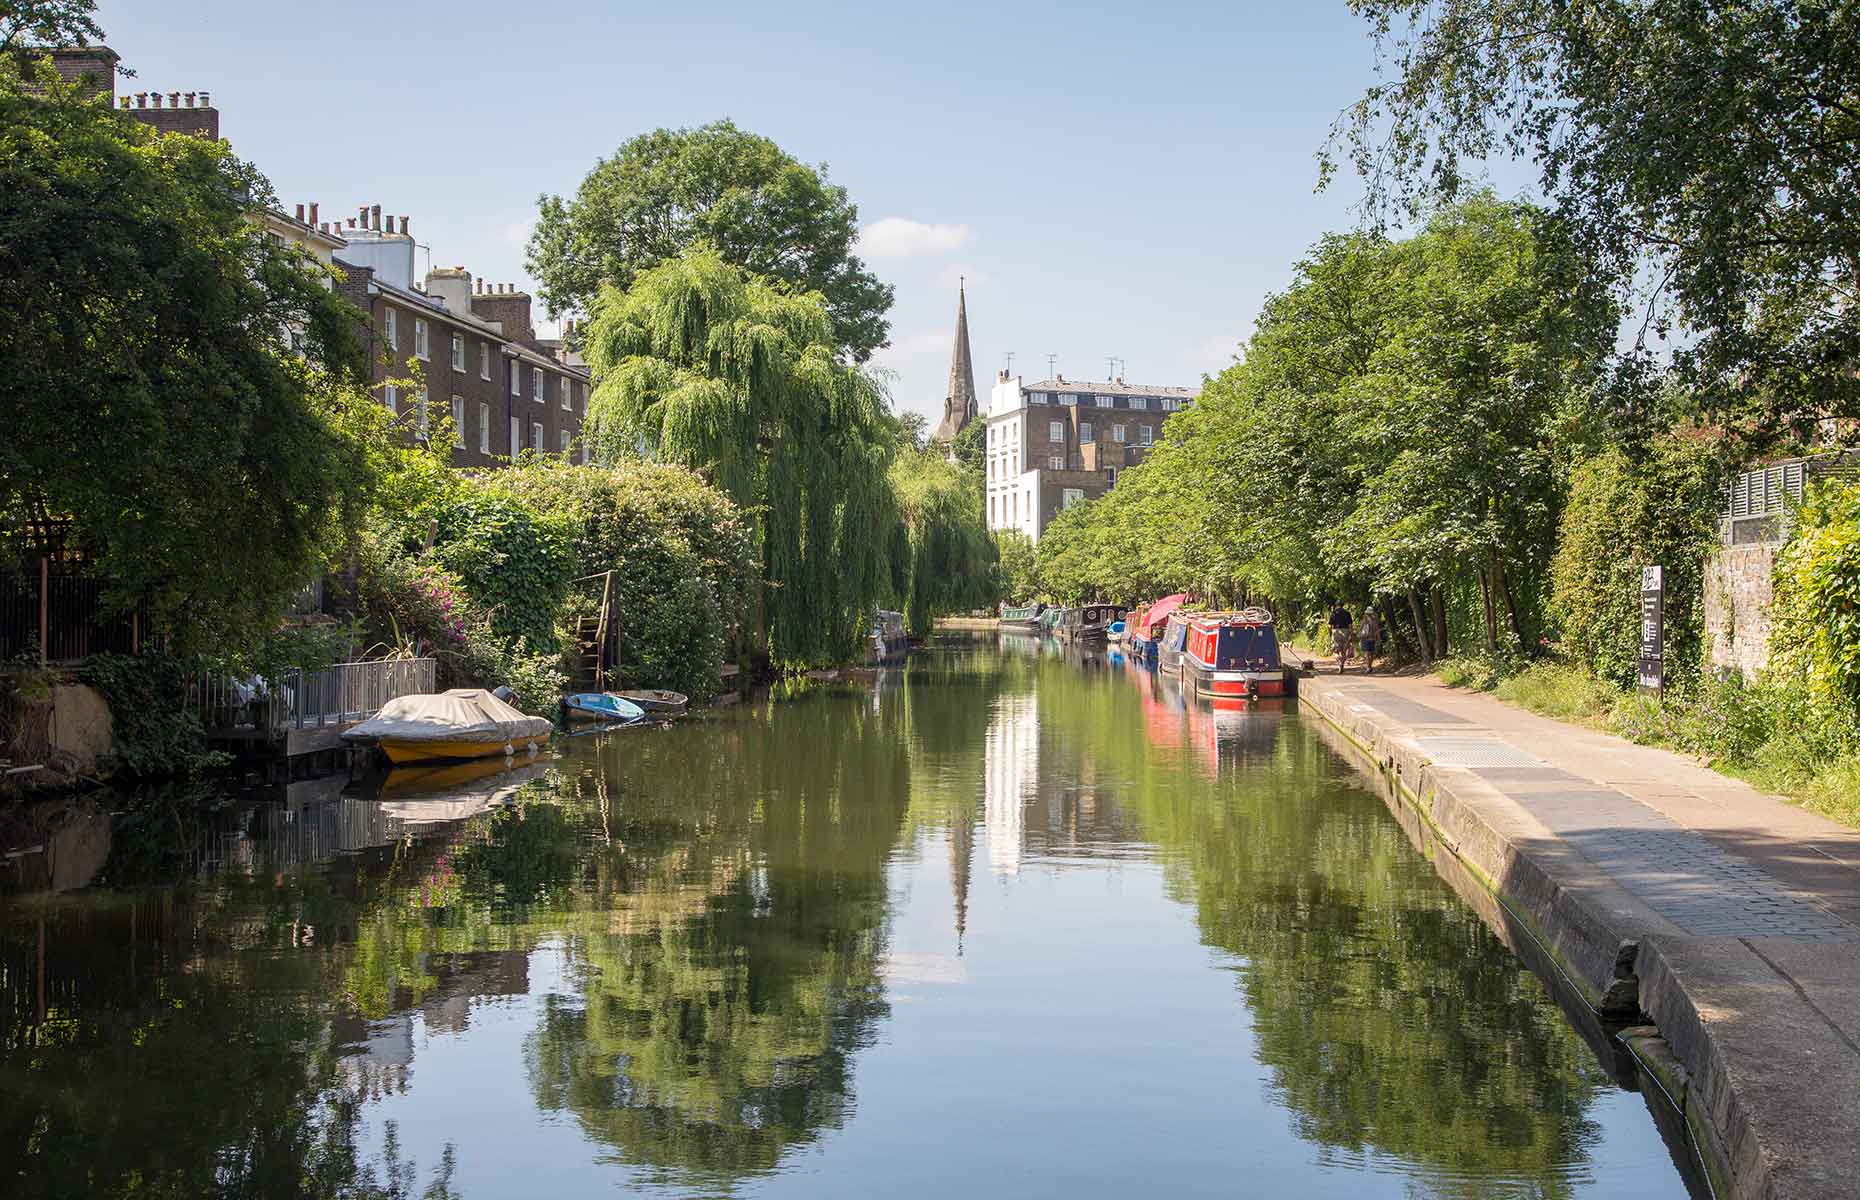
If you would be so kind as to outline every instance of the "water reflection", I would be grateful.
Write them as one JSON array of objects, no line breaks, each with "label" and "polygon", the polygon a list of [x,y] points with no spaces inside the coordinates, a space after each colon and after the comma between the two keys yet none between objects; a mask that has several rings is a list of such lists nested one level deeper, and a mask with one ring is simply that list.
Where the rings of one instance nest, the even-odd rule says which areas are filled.
[{"label": "water reflection", "polygon": [[[1074,1194],[1215,1191],[1238,1180],[1272,1181],[1282,1194],[1578,1195],[1598,1192],[1624,1116],[1637,1116],[1543,993],[1293,711],[1200,704],[1141,669],[1008,641],[945,650],[877,681],[854,679],[660,728],[568,740],[549,761],[410,778],[300,785],[277,800],[210,813],[156,800],[120,822],[89,890],[13,900],[0,909],[1,1155],[17,1196],[89,1194],[400,1194],[522,1190],[525,1171],[546,1171],[560,1195],[648,1186],[686,1194],[900,1191],[988,1163],[1005,1138],[1043,1179]],[[454,1086],[472,1093],[470,1127],[437,1121],[403,1146],[384,1121],[442,1111]],[[1650,1176],[1642,1156],[1635,1195],[1678,1194],[1670,1165]],[[1104,1121],[1135,1140],[1068,1141]],[[971,1190],[1025,1192],[984,1171]]]}]

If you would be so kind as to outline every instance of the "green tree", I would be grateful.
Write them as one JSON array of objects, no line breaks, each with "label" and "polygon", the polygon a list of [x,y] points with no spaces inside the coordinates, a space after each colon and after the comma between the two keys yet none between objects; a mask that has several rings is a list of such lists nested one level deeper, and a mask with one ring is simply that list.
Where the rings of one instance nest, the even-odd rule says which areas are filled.
[{"label": "green tree", "polygon": [[1005,530],[994,533],[1000,583],[1001,599],[1014,604],[1026,604],[1038,595],[1037,568],[1037,546],[1029,536],[1017,530]]},{"label": "green tree", "polygon": [[840,361],[825,307],[817,293],[797,293],[731,266],[715,250],[701,246],[638,276],[626,291],[612,285],[601,293],[589,331],[588,354],[598,380],[588,411],[586,435],[607,462],[643,449],[651,456],[701,471],[739,505],[757,515],[762,567],[762,620],[772,661],[786,666],[843,660],[850,656],[879,602],[894,589],[896,506],[887,476],[897,437],[882,388],[867,374]]},{"label": "green tree", "polygon": [[926,633],[936,616],[994,606],[998,599],[995,546],[984,524],[980,490],[966,472],[943,456],[942,447],[934,444],[924,450],[901,450],[890,469],[890,481],[908,538],[909,585],[903,592],[910,629]]},{"label": "green tree", "polygon": [[550,312],[591,311],[604,285],[630,288],[638,276],[704,242],[728,262],[758,275],[823,295],[836,341],[862,362],[888,340],[893,289],[870,273],[853,250],[858,234],[858,213],[843,187],[828,182],[826,166],[810,167],[792,158],[773,142],[723,120],[691,129],[659,130],[633,138],[593,168],[571,200],[545,195],[527,259]]},{"label": "green tree", "polygon": [[379,433],[379,405],[369,405],[354,376],[353,312],[298,252],[255,236],[245,214],[270,200],[265,179],[219,144],[188,136],[164,136],[59,82],[47,63],[6,59],[0,62],[0,352],[8,366],[0,386],[0,525],[13,533],[49,520],[66,520],[119,600],[147,597],[177,647],[237,648],[261,637],[353,519],[372,485],[367,436]]},{"label": "green tree", "polygon": [[1851,215],[1860,144],[1860,7],[1767,0],[1722,5],[1562,3],[1554,0],[1352,0],[1394,68],[1341,119],[1332,139],[1370,184],[1372,204],[1399,201],[1411,210],[1461,193],[1470,170],[1497,156],[1530,159],[1573,236],[1624,290],[1638,279],[1657,283],[1647,321],[1661,328],[1670,294],[1672,316],[1689,335],[1675,340],[1675,359],[1704,415],[1758,443],[1813,435],[1816,418],[1860,414],[1860,381],[1851,367],[1860,351],[1860,225]]},{"label": "green tree", "polygon": [[23,47],[85,46],[102,40],[104,34],[94,20],[95,0],[0,0],[0,53]]}]

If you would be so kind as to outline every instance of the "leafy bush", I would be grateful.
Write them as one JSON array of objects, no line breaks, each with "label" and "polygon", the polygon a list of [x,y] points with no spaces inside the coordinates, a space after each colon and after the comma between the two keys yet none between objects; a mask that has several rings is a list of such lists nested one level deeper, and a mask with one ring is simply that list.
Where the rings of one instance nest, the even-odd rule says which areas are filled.
[{"label": "leafy bush", "polygon": [[187,670],[179,660],[154,653],[137,657],[102,653],[86,660],[79,669],[78,678],[102,694],[112,715],[112,764],[119,772],[136,777],[190,777],[226,761],[224,756],[206,750],[204,731],[197,713],[188,703]]},{"label": "leafy bush", "polygon": [[1819,704],[1851,713],[1860,708],[1860,487],[1829,482],[1809,489],[1798,509],[1791,534],[1778,556],[1775,568],[1771,642],[1772,661],[1779,674],[1797,680]]},{"label": "leafy bush", "polygon": [[1612,446],[1578,467],[1573,474],[1551,569],[1551,610],[1561,629],[1563,653],[1621,689],[1635,685],[1638,664],[1640,571],[1646,564],[1665,567],[1665,623],[1669,689],[1687,690],[1696,678],[1703,655],[1703,567],[1714,536],[1718,477],[1710,443],[1700,438],[1674,432],[1652,439],[1636,458]]},{"label": "leafy bush", "polygon": [[457,577],[478,608],[488,616],[493,632],[502,638],[522,638],[539,651],[557,649],[555,620],[576,565],[567,528],[563,519],[541,517],[510,496],[486,492],[479,487],[468,487],[440,504],[435,520],[433,560]]},{"label": "leafy bush", "polygon": [[1555,719],[1585,723],[1598,722],[1605,718],[1621,697],[1620,690],[1580,667],[1561,662],[1547,661],[1532,664],[1497,684],[1495,693],[1499,699]]}]

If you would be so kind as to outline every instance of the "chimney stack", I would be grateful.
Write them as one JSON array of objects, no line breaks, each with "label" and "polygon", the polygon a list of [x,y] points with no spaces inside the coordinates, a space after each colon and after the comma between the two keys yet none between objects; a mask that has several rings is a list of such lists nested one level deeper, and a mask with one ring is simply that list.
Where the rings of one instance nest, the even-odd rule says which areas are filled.
[{"label": "chimney stack", "polygon": [[395,217],[391,214],[384,217],[385,227],[385,232],[393,235],[395,227]]},{"label": "chimney stack", "polygon": [[295,221],[300,224],[305,224],[306,209],[304,204],[298,203],[295,207]]},{"label": "chimney stack", "polygon": [[180,94],[177,90],[168,94],[170,108],[180,108]]},{"label": "chimney stack", "polygon": [[196,92],[188,92],[184,94],[187,108],[195,108]]},{"label": "chimney stack", "polygon": [[312,225],[318,223],[318,205],[315,201],[309,204],[309,220]]},{"label": "chimney stack", "polygon": [[381,231],[381,206],[377,204],[371,207],[370,212],[372,219],[372,229],[376,231]]},{"label": "chimney stack", "polygon": [[[361,229],[366,229],[368,225],[368,209],[366,204],[358,207],[358,217]],[[356,224],[355,220],[350,222],[352,227]]]},{"label": "chimney stack", "polygon": [[400,231],[402,235],[410,237],[410,218],[403,214],[400,221]]},{"label": "chimney stack", "polygon": [[199,103],[202,108],[211,107],[210,103],[209,94],[206,90],[199,93]]}]

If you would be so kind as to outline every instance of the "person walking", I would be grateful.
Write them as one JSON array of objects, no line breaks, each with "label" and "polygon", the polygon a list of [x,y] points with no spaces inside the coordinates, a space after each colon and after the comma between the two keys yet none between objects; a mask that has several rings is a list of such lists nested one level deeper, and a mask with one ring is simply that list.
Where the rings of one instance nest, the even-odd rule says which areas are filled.
[{"label": "person walking", "polygon": [[1354,621],[1347,607],[1340,600],[1330,614],[1328,623],[1332,638],[1333,650],[1337,658],[1339,674],[1343,673],[1351,657],[1354,639]]},{"label": "person walking", "polygon": [[1373,605],[1368,605],[1365,609],[1358,627],[1358,642],[1363,656],[1365,674],[1373,673],[1375,660],[1378,654],[1382,634],[1379,619]]}]

